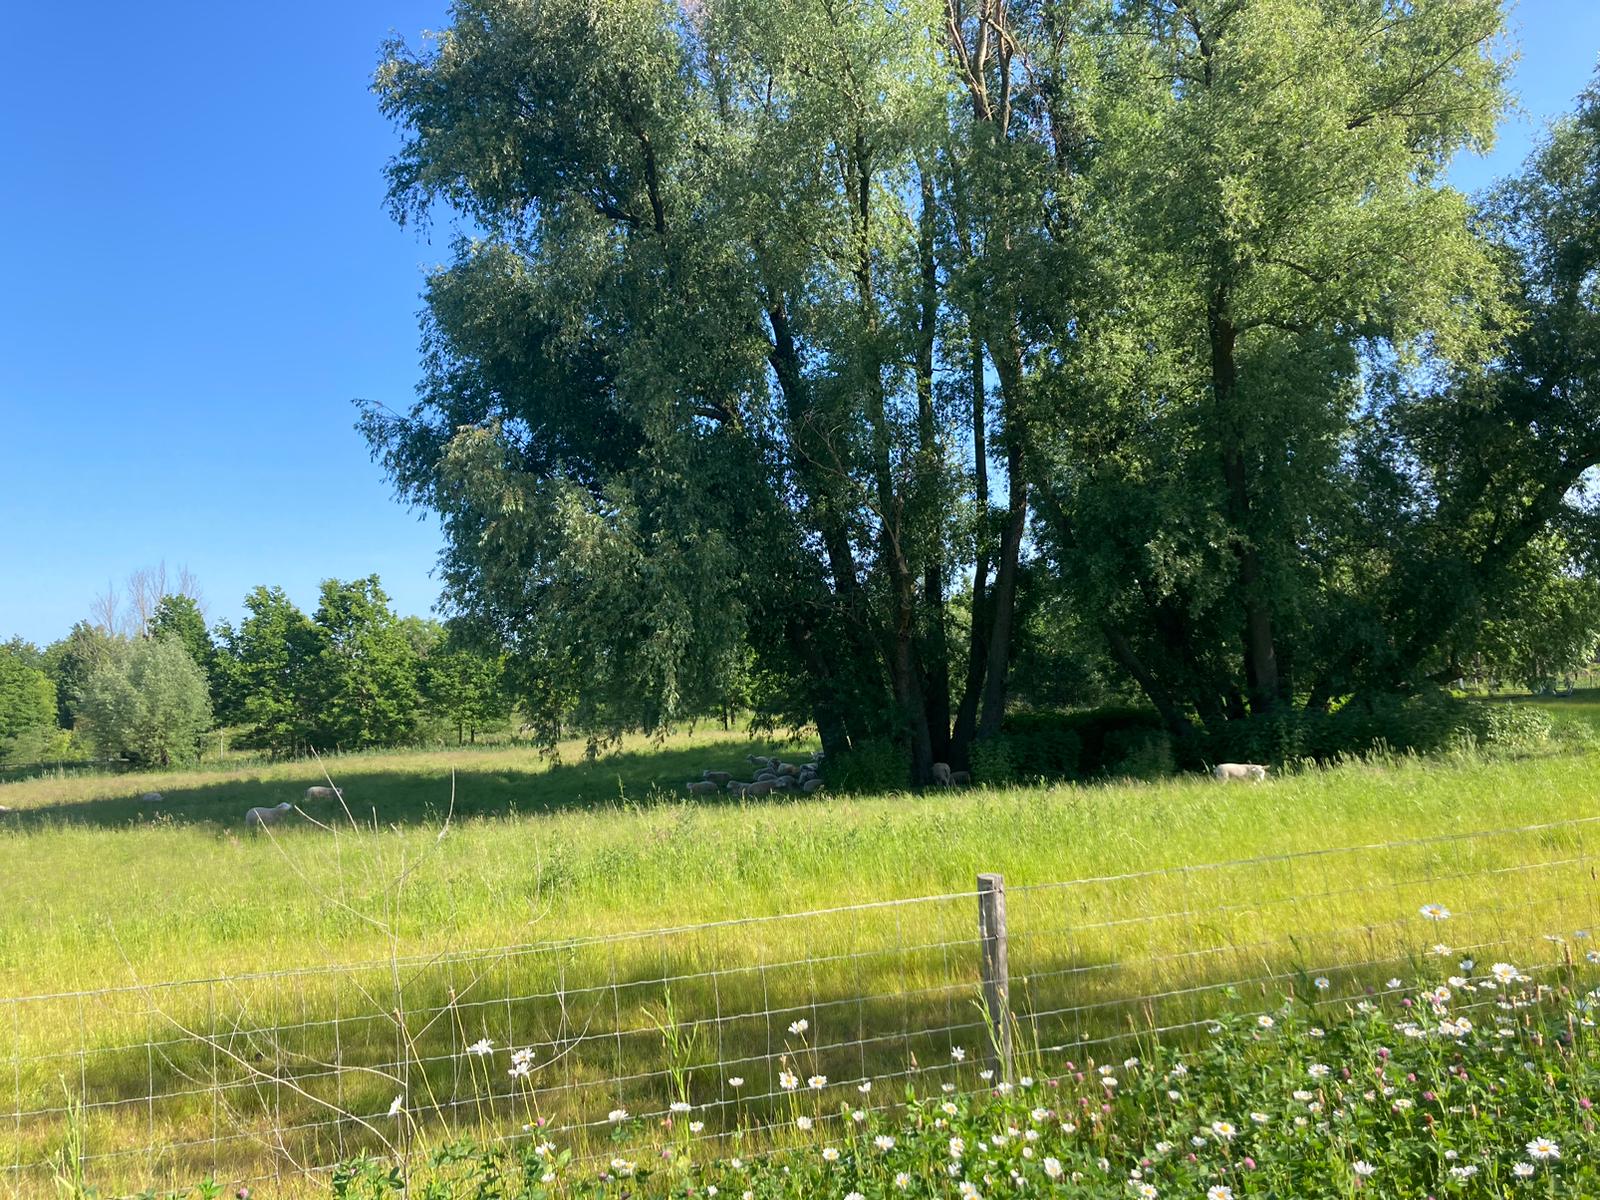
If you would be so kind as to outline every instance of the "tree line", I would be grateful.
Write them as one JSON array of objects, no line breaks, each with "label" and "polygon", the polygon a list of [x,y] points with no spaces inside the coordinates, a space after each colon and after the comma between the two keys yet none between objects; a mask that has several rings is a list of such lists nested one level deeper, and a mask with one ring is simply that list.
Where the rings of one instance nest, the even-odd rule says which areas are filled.
[{"label": "tree line", "polygon": [[0,764],[71,760],[90,755],[156,767],[194,761],[215,729],[232,729],[234,745],[282,754],[411,744],[424,735],[474,741],[480,731],[505,726],[514,706],[501,650],[471,636],[461,624],[396,615],[377,577],[323,581],[316,609],[308,616],[278,587],[257,587],[245,597],[243,619],[209,626],[189,579],[184,590],[150,597],[140,575],[131,583],[126,604],[109,593],[63,638],[43,648],[15,639],[0,646]]},{"label": "tree line", "polygon": [[426,283],[420,399],[404,412],[366,403],[361,424],[406,499],[443,516],[446,600],[508,649],[529,719],[544,728],[659,724],[707,706],[739,674],[758,712],[816,726],[830,754],[888,741],[924,782],[935,760],[965,767],[1023,688],[1137,690],[1181,749],[1431,691],[1476,669],[1541,679],[1586,659],[1600,630],[1600,517],[1589,490],[1600,455],[1600,88],[1588,88],[1515,176],[1473,199],[1444,182],[1452,157],[1488,146],[1509,99],[1500,0],[757,0],[461,0],[427,47],[388,43],[374,89],[402,138],[387,177],[397,220],[460,215],[473,230]]}]

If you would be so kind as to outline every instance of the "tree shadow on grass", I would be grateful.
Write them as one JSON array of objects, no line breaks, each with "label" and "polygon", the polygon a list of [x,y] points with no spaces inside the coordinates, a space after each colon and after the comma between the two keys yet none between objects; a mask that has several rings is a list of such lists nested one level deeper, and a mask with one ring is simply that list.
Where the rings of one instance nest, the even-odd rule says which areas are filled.
[{"label": "tree shadow on grass", "polygon": [[[326,760],[327,771],[342,790],[349,817],[336,799],[306,799],[306,789],[327,782],[316,761],[307,761],[289,777],[269,779],[244,778],[165,787],[158,801],[145,802],[132,781],[127,796],[59,802],[17,809],[4,815],[5,828],[31,829],[54,824],[119,828],[160,822],[209,825],[221,830],[244,831],[247,810],[290,802],[308,817],[328,825],[350,820],[381,826],[437,823],[451,807],[451,772],[432,755],[426,765],[410,765],[400,756],[376,770],[362,757]],[[490,756],[464,751],[454,769],[454,816],[460,819],[595,809],[624,802],[651,803],[671,796],[711,805],[739,802],[725,791],[689,797],[684,785],[707,769],[724,770],[747,780],[753,770],[745,755],[776,753],[775,743],[754,740],[708,746],[619,752],[593,760],[549,766],[532,749],[519,761],[509,761],[503,751]],[[285,817],[282,829],[306,823],[298,812]],[[802,760],[806,752],[787,742],[780,748]]]}]

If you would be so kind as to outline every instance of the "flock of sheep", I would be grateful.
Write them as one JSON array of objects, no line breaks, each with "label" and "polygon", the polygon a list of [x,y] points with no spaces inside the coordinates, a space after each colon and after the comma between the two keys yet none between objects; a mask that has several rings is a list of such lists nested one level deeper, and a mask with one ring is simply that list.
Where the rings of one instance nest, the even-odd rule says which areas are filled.
[{"label": "flock of sheep", "polygon": [[690,795],[710,795],[724,788],[728,793],[740,797],[762,797],[776,791],[794,790],[809,794],[819,790],[825,785],[820,773],[825,753],[819,750],[813,752],[808,763],[794,764],[765,756],[747,755],[747,762],[756,768],[753,779],[747,782],[734,779],[731,772],[707,768],[700,779],[688,781],[685,786]]},{"label": "flock of sheep", "polygon": [[[294,802],[286,801],[274,806],[250,807],[244,815],[245,825],[251,829],[261,829],[269,825],[277,824],[295,808]],[[318,785],[309,787],[305,790],[303,800],[308,801],[342,798],[342,790],[335,787]],[[139,799],[142,804],[157,804],[163,799],[162,792],[153,791],[142,794]]]}]

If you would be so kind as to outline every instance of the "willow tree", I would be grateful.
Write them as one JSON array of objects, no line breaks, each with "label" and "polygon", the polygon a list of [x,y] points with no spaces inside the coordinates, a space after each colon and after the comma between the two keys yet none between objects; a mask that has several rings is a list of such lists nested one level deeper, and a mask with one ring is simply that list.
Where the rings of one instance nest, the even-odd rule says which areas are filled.
[{"label": "willow tree", "polygon": [[1128,55],[1114,86],[1102,89],[1080,233],[1092,270],[1078,282],[1092,295],[1056,326],[1042,356],[1036,452],[1046,541],[1081,609],[1100,620],[1110,651],[1180,733],[1197,717],[1211,728],[1348,691],[1348,656],[1385,639],[1393,613],[1365,603],[1394,565],[1381,563],[1387,496],[1359,471],[1363,428],[1380,402],[1382,378],[1413,378],[1419,363],[1467,371],[1491,352],[1499,286],[1495,255],[1473,226],[1470,202],[1440,179],[1454,152],[1487,144],[1504,101],[1499,0],[1155,0],[1121,7],[1112,24]]},{"label": "willow tree", "polygon": [[[390,170],[392,204],[403,221],[445,208],[478,230],[427,283],[425,375],[418,403],[403,414],[368,405],[364,426],[407,498],[441,512],[447,536],[443,578],[452,605],[495,630],[512,652],[511,675],[544,728],[652,725],[715,703],[753,678],[773,715],[815,722],[830,750],[888,736],[906,746],[913,778],[926,779],[933,760],[961,761],[979,725],[995,729],[1004,706],[1009,620],[1022,537],[1020,484],[1004,536],[992,550],[986,431],[1008,425],[986,379],[998,364],[1002,389],[1016,393],[1015,356],[977,301],[970,222],[951,219],[955,163],[973,130],[948,55],[963,26],[939,3],[870,4],[853,0],[712,0],[680,7],[662,0],[473,0],[456,5],[451,26],[424,52],[390,45],[376,87],[405,141]],[[975,568],[984,603],[972,605],[971,652],[950,680],[946,602]]]}]

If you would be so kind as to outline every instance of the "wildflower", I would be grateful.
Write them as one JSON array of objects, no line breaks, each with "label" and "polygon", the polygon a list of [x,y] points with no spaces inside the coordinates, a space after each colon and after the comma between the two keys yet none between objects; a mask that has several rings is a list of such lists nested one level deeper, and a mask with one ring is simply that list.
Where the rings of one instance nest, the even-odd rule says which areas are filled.
[{"label": "wildflower", "polygon": [[1326,1078],[1330,1073],[1330,1069],[1326,1064],[1314,1063],[1307,1068],[1308,1074],[1311,1078],[1318,1079]]},{"label": "wildflower", "polygon": [[1319,990],[1328,990],[1332,984],[1326,976],[1320,976],[1313,980],[1314,986]]},{"label": "wildflower", "polygon": [[1534,1175],[1537,1169],[1533,1163],[1529,1162],[1519,1162],[1514,1165],[1512,1169],[1514,1175],[1519,1178],[1528,1178]]},{"label": "wildflower", "polygon": [[1139,1183],[1135,1189],[1135,1194],[1143,1200],[1154,1200],[1159,1194],[1158,1190],[1154,1185],[1147,1183]]},{"label": "wildflower", "polygon": [[1554,1142],[1547,1138],[1539,1137],[1528,1143],[1526,1147],[1527,1152],[1531,1158],[1540,1161],[1558,1160],[1561,1156],[1558,1145]]},{"label": "wildflower", "polygon": [[864,1195],[858,1191],[852,1191],[845,1196],[844,1200],[865,1200]]},{"label": "wildflower", "polygon": [[1213,1123],[1211,1127],[1213,1132],[1220,1138],[1224,1140],[1231,1140],[1236,1136],[1237,1130],[1230,1122],[1224,1121],[1218,1121]]},{"label": "wildflower", "polygon": [[798,1087],[799,1081],[797,1076],[790,1072],[786,1071],[781,1071],[779,1075],[779,1082],[782,1089],[788,1091],[793,1091]]},{"label": "wildflower", "polygon": [[910,1177],[908,1173],[904,1172],[898,1172],[894,1178],[894,1184],[897,1189],[904,1190],[908,1188],[910,1183]]},{"label": "wildflower", "polygon": [[1257,1017],[1257,1023],[1260,1028],[1265,1029],[1269,1029],[1273,1027],[1275,1023],[1272,1017],[1264,1014]]},{"label": "wildflower", "polygon": [[959,1137],[952,1137],[949,1141],[948,1146],[949,1154],[952,1159],[960,1159],[964,1153],[965,1149],[965,1143],[963,1139]]},{"label": "wildflower", "polygon": [[1386,981],[1385,987],[1390,990],[1400,989],[1403,985],[1402,981],[1397,977],[1393,977]]},{"label": "wildflower", "polygon": [[966,1057],[966,1052],[963,1047],[958,1046],[951,1048],[951,1057],[953,1061],[959,1063],[964,1061]]},{"label": "wildflower", "polygon": [[872,1088],[872,1083],[869,1079],[860,1083],[857,1088],[858,1092],[863,1095],[871,1093]]},{"label": "wildflower", "polygon": [[736,1089],[741,1088],[745,1082],[744,1077],[734,1076],[728,1078],[727,1082],[730,1087]]},{"label": "wildflower", "polygon": [[1057,1180],[1064,1174],[1063,1168],[1059,1160],[1054,1157],[1047,1157],[1043,1160],[1042,1167],[1047,1177],[1052,1180]]},{"label": "wildflower", "polygon": [[821,1155],[824,1161],[830,1163],[834,1163],[838,1161],[840,1157],[840,1153],[838,1149],[830,1146],[822,1148]]},{"label": "wildflower", "polygon": [[994,1072],[990,1069],[985,1069],[979,1072],[979,1078],[986,1082],[992,1080]]},{"label": "wildflower", "polygon": [[1230,1187],[1223,1185],[1215,1185],[1206,1192],[1207,1200],[1233,1200],[1233,1193]]},{"label": "wildflower", "polygon": [[895,1144],[895,1139],[887,1135],[878,1135],[874,1140],[874,1147],[881,1152],[886,1152],[894,1148]]},{"label": "wildflower", "polygon": [[613,1124],[619,1124],[628,1120],[630,1113],[624,1108],[619,1108],[610,1111],[608,1115],[608,1121]]},{"label": "wildflower", "polygon": [[819,1074],[809,1077],[808,1082],[809,1087],[815,1090],[821,1090],[827,1085],[827,1077]]},{"label": "wildflower", "polygon": [[1493,964],[1491,971],[1497,981],[1503,984],[1508,984],[1518,980],[1520,973],[1514,965],[1507,963],[1501,962]]},{"label": "wildflower", "polygon": [[1419,911],[1424,918],[1433,921],[1442,921],[1450,918],[1451,914],[1449,910],[1438,904],[1429,903],[1422,906]]},{"label": "wildflower", "polygon": [[1370,1177],[1376,1173],[1377,1168],[1371,1164],[1363,1160],[1356,1160],[1352,1165],[1352,1170],[1358,1177],[1365,1178]]},{"label": "wildflower", "polygon": [[389,1107],[388,1114],[391,1117],[397,1117],[404,1111],[404,1094],[396,1096]]},{"label": "wildflower", "polygon": [[1251,1120],[1258,1125],[1264,1125],[1268,1123],[1270,1119],[1267,1113],[1261,1112],[1252,1112],[1250,1115]]},{"label": "wildflower", "polygon": [[809,1028],[809,1021],[803,1018],[795,1021],[789,1027],[789,1033],[798,1036],[804,1034]]},{"label": "wildflower", "polygon": [[512,1078],[526,1078],[531,1072],[531,1061],[527,1060],[518,1061],[514,1059],[513,1064],[507,1071],[508,1076]]},{"label": "wildflower", "polygon": [[675,1114],[688,1113],[692,1107],[688,1102],[682,1101],[674,1101],[669,1106],[669,1111]]},{"label": "wildflower", "polygon": [[958,1192],[963,1200],[980,1200],[980,1194],[975,1185],[968,1181],[961,1181],[958,1186]]},{"label": "wildflower", "polygon": [[1478,1166],[1469,1164],[1467,1165],[1460,1165],[1449,1167],[1449,1174],[1454,1178],[1460,1180],[1470,1179],[1478,1173]]},{"label": "wildflower", "polygon": [[808,1132],[812,1130],[814,1123],[811,1117],[805,1115],[801,1115],[796,1118],[796,1126],[803,1132]]},{"label": "wildflower", "polygon": [[483,1038],[469,1046],[466,1051],[469,1054],[482,1057],[489,1055],[492,1051],[494,1044],[492,1040],[487,1038]]},{"label": "wildflower", "polygon": [[1431,953],[1437,956],[1443,957],[1447,957],[1452,953],[1449,947],[1443,944],[1436,944],[1431,947]]}]

